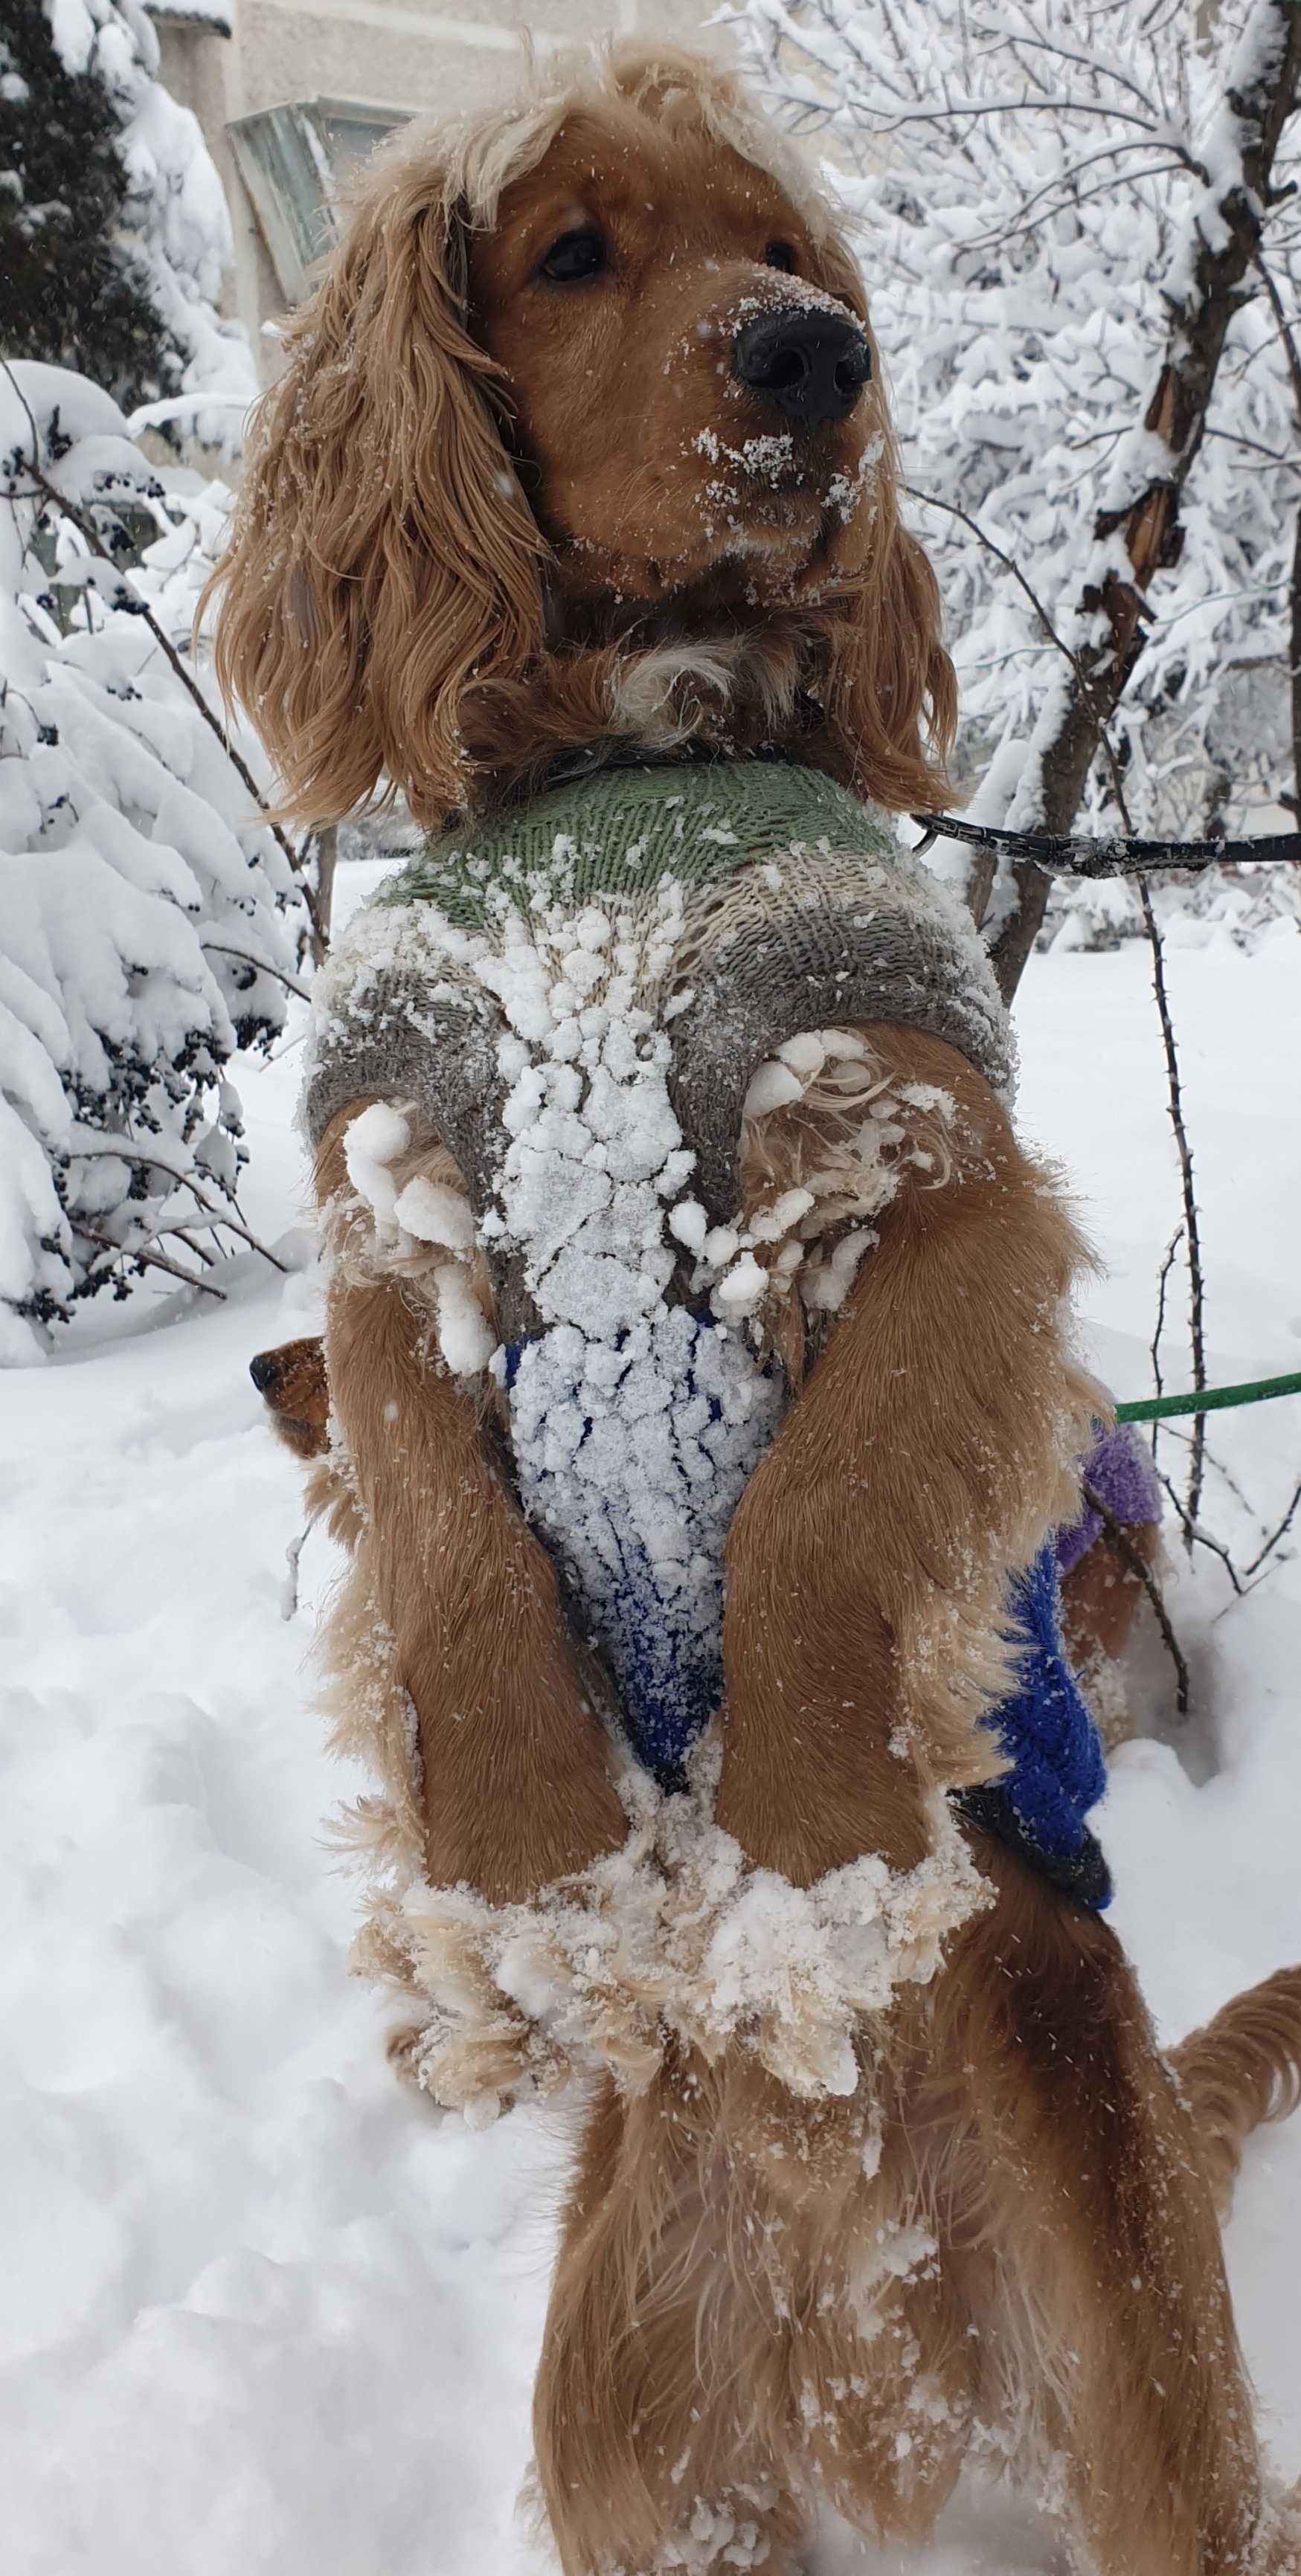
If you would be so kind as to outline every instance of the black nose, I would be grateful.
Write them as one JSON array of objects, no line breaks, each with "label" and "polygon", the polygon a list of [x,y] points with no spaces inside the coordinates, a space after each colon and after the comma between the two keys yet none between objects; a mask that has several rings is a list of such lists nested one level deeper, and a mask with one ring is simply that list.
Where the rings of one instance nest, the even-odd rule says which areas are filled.
[{"label": "black nose", "polygon": [[265,1394],[276,1381],[279,1374],[279,1354],[273,1349],[257,1354],[250,1363],[249,1374],[258,1393]]},{"label": "black nose", "polygon": [[867,338],[851,318],[815,309],[795,308],[744,323],[732,348],[734,377],[794,422],[812,429],[847,416],[857,402],[872,368]]}]

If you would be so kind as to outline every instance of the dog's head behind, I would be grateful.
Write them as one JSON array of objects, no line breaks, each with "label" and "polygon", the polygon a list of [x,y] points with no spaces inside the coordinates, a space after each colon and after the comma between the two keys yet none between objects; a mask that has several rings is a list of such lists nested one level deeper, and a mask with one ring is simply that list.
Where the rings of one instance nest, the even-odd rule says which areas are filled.
[{"label": "dog's head behind", "polygon": [[222,684],[247,703],[286,781],[288,811],[322,822],[357,808],[385,777],[424,819],[483,803],[540,773],[552,756],[620,736],[655,749],[695,736],[737,752],[778,741],[893,808],[934,801],[955,705],[932,572],[897,517],[895,458],[862,287],[832,215],[789,150],[716,67],[682,53],[615,48],[560,66],[508,110],[407,135],[369,168],[345,238],[288,333],[288,369],[262,406],[227,559],[217,647]]},{"label": "dog's head behind", "polygon": [[269,1410],[275,1431],[296,1456],[306,1461],[325,1455],[329,1445],[329,1392],[322,1339],[319,1335],[302,1337],[257,1353],[250,1364],[250,1377]]}]

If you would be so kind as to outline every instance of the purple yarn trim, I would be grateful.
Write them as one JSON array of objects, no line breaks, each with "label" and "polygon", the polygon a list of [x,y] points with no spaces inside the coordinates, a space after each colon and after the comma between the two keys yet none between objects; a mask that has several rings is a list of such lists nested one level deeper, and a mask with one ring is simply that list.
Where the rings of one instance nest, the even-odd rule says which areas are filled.
[{"label": "purple yarn trim", "polygon": [[[1124,1526],[1160,1521],[1163,1515],[1163,1493],[1152,1458],[1150,1446],[1137,1425],[1125,1423],[1100,1433],[1081,1465],[1081,1481],[1090,1484]],[[1058,1531],[1055,1544],[1059,1573],[1067,1574],[1094,1543],[1104,1524],[1094,1510],[1086,1510],[1079,1521]]]}]

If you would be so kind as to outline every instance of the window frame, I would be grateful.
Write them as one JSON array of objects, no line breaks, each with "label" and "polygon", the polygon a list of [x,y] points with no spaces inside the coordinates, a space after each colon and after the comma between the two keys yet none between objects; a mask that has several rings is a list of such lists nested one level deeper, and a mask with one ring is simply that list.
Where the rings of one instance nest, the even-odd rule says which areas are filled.
[{"label": "window frame", "polygon": [[307,292],[314,267],[337,235],[337,204],[339,188],[366,153],[345,160],[338,152],[339,128],[373,129],[372,149],[411,119],[412,110],[323,94],[314,98],[285,102],[229,121],[227,129],[233,156],[283,293],[290,304],[298,304]]}]

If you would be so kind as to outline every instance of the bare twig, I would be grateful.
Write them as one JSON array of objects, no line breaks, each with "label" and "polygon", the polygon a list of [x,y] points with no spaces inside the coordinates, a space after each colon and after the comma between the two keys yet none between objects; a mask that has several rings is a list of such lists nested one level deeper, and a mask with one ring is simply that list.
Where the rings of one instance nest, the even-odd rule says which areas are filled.
[{"label": "bare twig", "polygon": [[1301,1482],[1299,1482],[1284,1515],[1275,1529],[1262,1546],[1257,1555],[1245,1569],[1245,1576],[1248,1580],[1256,1573],[1290,1529],[1301,1502]]},{"label": "bare twig", "polygon": [[[278,982],[297,999],[306,1000],[310,998],[302,984],[268,961],[251,956],[246,952],[210,938],[200,932],[200,943],[205,953],[218,953],[245,964],[257,972],[266,974]],[[315,960],[315,935],[313,931],[313,952]]]},{"label": "bare twig", "polygon": [[1301,358],[1281,294],[1271,269],[1258,247],[1252,264],[1262,284],[1274,315],[1283,349],[1298,415],[1301,419]]},{"label": "bare twig", "polygon": [[[1249,1519],[1258,1521],[1263,1530],[1264,1524],[1240,1483],[1213,1448],[1208,1437],[1206,1444],[1205,1454],[1207,1469],[1218,1476]],[[1167,1436],[1183,1443],[1185,1447],[1191,1447],[1191,1435],[1183,1430],[1177,1422],[1168,1419],[1158,1426]]]},{"label": "bare twig", "polygon": [[1186,1547],[1190,1556],[1194,1545],[1199,1545],[1217,1557],[1224,1566],[1235,1595],[1242,1598],[1246,1589],[1230,1550],[1201,1526],[1190,1519],[1185,1501],[1178,1494],[1171,1479],[1162,1472],[1160,1481],[1174,1507],[1184,1533]]},{"label": "bare twig", "polygon": [[1055,626],[1042,600],[1013,556],[998,544],[969,512],[950,499],[924,492],[911,484],[904,487],[907,497],[927,507],[941,511],[963,523],[985,549],[1009,571],[1024,593],[1049,639],[1074,667],[1075,657]]},{"label": "bare twig", "polygon": [[[1154,1381],[1154,1391],[1159,1396],[1165,1391],[1160,1361],[1160,1345],[1164,1327],[1167,1286],[1170,1275],[1184,1231],[1182,1222],[1172,1236],[1164,1255],[1159,1276],[1157,1309],[1154,1331],[1150,1349]],[[1162,1426],[1158,1420],[1151,1424],[1151,1442],[1154,1460],[1157,1452],[1158,1436]]]},{"label": "bare twig", "polygon": [[283,1275],[288,1275],[286,1264],[248,1230],[239,1217],[214,1204],[192,1175],[177,1170],[161,1158],[141,1150],[133,1140],[105,1140],[102,1144],[77,1142],[72,1150],[76,1158],[104,1158],[159,1171],[178,1187],[188,1189],[214,1224],[227,1228]]},{"label": "bare twig", "polygon": [[[1164,945],[1145,876],[1138,877],[1137,884],[1153,965],[1153,985],[1159,1014],[1166,1065],[1169,1113],[1180,1166],[1190,1287],[1190,1334],[1194,1391],[1205,1389],[1204,1285],[1192,1155],[1184,1115],[1178,1054],[1165,977]],[[1194,1416],[1187,1500],[1187,1524],[1196,1531],[1205,1471],[1205,1417]],[[1191,1554],[1191,1539],[1186,1525],[1186,1543]]]},{"label": "bare twig", "polygon": [[[979,541],[1013,576],[1029,602],[1050,644],[1064,657],[1087,703],[1092,703],[1092,687],[1079,659],[1058,630],[1044,604],[1019,565],[963,507],[908,487],[909,496],[926,506],[941,510],[961,521]],[[978,926],[983,921],[993,889],[996,867],[996,858],[991,855],[972,868],[967,896],[969,908]],[[1125,810],[1119,783],[1119,766],[1106,731],[1104,717],[1098,714],[1098,735],[1104,745],[1123,814]],[[980,841],[982,826],[956,826],[952,818],[947,818],[952,836]]]},{"label": "bare twig", "polygon": [[[151,1238],[156,1243],[173,1236],[192,1252],[206,1270],[216,1266],[218,1256],[212,1247],[196,1239],[199,1220],[193,1219],[185,1223],[177,1222],[154,1228]],[[209,1230],[213,1221],[208,1220]]]},{"label": "bare twig", "polygon": [[73,1217],[71,1221],[75,1231],[87,1240],[98,1244],[121,1260],[165,1271],[186,1285],[225,1303],[225,1293],[161,1254],[123,1245],[87,1226],[81,1219]]},{"label": "bare twig", "polygon": [[1088,1480],[1082,1483],[1083,1498],[1091,1510],[1096,1513],[1115,1542],[1127,1568],[1142,1585],[1151,1603],[1161,1634],[1174,1666],[1176,1675],[1176,1709],[1181,1718],[1187,1715],[1190,1704],[1190,1680],[1188,1667],[1167,1612],[1162,1593],[1151,1568],[1130,1536],[1128,1530]]},{"label": "bare twig", "polygon": [[[1027,832],[946,814],[915,814],[912,818],[934,837],[941,834],[980,849],[1005,853],[1018,866],[1037,868],[1048,878],[1138,877],[1159,868],[1176,868],[1187,874],[1200,874],[1219,867],[1252,864],[1301,865],[1301,833],[1263,834],[1239,840],[1221,834],[1195,840],[1133,836],[1116,750],[1103,728],[1098,741],[1109,768],[1112,793],[1126,827],[1124,837]],[[1280,657],[1272,654],[1224,665],[1234,669],[1276,665]],[[1061,645],[1073,667],[1075,658]]]}]

